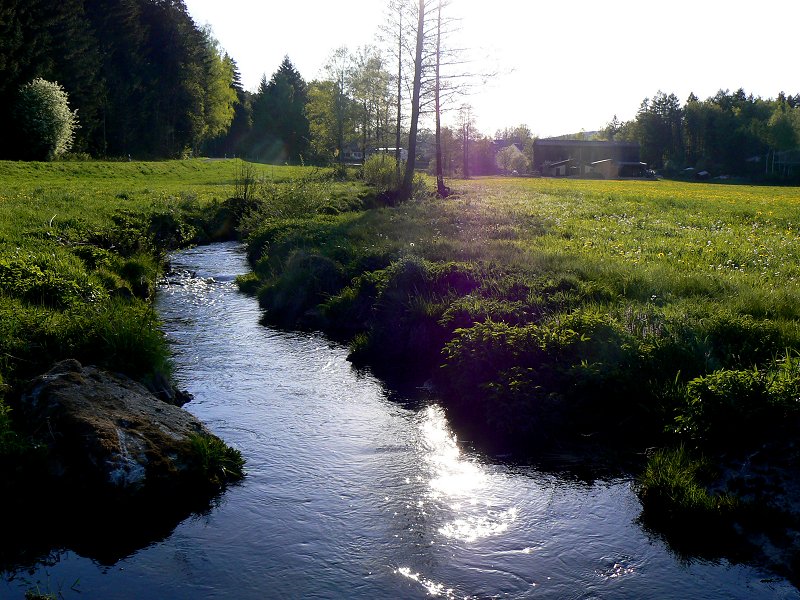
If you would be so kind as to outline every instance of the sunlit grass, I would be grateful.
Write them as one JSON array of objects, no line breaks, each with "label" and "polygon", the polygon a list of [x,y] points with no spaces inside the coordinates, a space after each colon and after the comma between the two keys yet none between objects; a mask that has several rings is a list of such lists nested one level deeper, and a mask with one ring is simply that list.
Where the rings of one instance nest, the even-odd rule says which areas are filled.
[{"label": "sunlit grass", "polygon": [[[253,231],[249,251],[261,284],[249,279],[248,289],[262,288],[259,296],[269,315],[286,315],[281,298],[304,299],[291,313],[302,316],[303,325],[328,329],[353,340],[354,359],[434,374],[457,404],[469,404],[469,412],[509,433],[531,432],[530,422],[548,423],[543,407],[574,407],[578,418],[563,419],[581,427],[618,426],[637,419],[637,432],[647,436],[669,427],[685,401],[674,384],[723,369],[774,368],[786,350],[800,350],[800,265],[796,222],[800,191],[796,188],[696,184],[660,181],[598,181],[510,178],[485,178],[453,184],[456,193],[445,201],[430,199],[362,212],[314,219],[272,220]],[[309,279],[295,268],[291,256],[300,247],[306,257],[320,255],[340,282],[322,290],[303,284]]]},{"label": "sunlit grass", "polygon": [[648,510],[658,518],[662,519],[677,528],[688,528],[702,524],[709,528],[709,521],[730,518],[739,507],[739,503],[734,496],[727,494],[714,494],[709,492],[706,486],[710,464],[707,460],[701,457],[694,457],[682,446],[671,449],[663,449],[655,451],[650,455],[647,465],[637,483],[638,492]]}]

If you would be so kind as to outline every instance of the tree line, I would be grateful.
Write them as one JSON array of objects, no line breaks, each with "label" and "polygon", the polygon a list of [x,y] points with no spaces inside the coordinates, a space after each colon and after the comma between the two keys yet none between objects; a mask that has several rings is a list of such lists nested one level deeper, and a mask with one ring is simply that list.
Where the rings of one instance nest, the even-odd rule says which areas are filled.
[{"label": "tree line", "polygon": [[[319,76],[307,83],[287,56],[269,79],[265,75],[255,91],[244,90],[236,62],[218,46],[210,31],[195,24],[181,0],[0,0],[0,107],[7,116],[17,114],[23,88],[36,78],[59,82],[78,118],[71,150],[95,156],[172,157],[188,154],[237,155],[263,161],[324,164],[363,160],[374,148],[393,149],[399,163],[401,146],[417,159],[424,154],[442,192],[444,177],[528,171],[533,161],[533,133],[524,125],[482,136],[465,94],[477,78],[450,39],[458,24],[450,15],[448,0],[386,0],[386,18],[374,43],[352,50],[344,47],[333,50]],[[734,175],[781,174],[787,152],[800,147],[800,94],[764,100],[741,91],[722,91],[702,101],[692,94],[683,105],[674,94],[659,93],[643,101],[635,118],[625,123],[614,118],[594,138],[640,142],[643,162],[668,172],[689,167]],[[0,155],[4,158],[37,158],[42,152],[31,148],[18,120],[10,119],[8,134],[0,137]],[[442,116],[450,112],[449,125],[442,125]],[[432,122],[433,130],[420,127],[421,122]]]},{"label": "tree line", "polygon": [[685,168],[722,174],[745,176],[793,176],[787,165],[793,160],[796,166],[799,157],[789,156],[800,147],[800,94],[792,96],[782,92],[774,99],[761,99],[740,89],[734,92],[720,90],[717,94],[702,101],[692,93],[683,105],[675,95],[659,91],[655,96],[643,100],[635,118],[621,124],[615,117],[600,134],[604,139],[636,141],[640,143],[642,160],[654,168],[674,173]]},{"label": "tree line", "polygon": [[[0,110],[5,116],[20,111],[20,88],[38,78],[58,83],[68,95],[70,109],[77,112],[78,125],[72,145],[72,151],[101,156],[168,157],[199,149],[206,141],[229,130],[236,96],[232,83],[236,64],[221,49],[208,31],[195,25],[182,0],[0,0]],[[0,138],[0,155],[4,158],[40,158],[27,142],[27,133],[7,120],[9,132]]]}]

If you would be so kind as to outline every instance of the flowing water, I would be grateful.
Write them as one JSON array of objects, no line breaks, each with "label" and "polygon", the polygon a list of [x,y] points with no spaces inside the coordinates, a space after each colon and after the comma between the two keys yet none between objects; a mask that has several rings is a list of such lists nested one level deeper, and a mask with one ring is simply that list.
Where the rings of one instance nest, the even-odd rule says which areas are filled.
[{"label": "flowing water", "polygon": [[238,292],[232,278],[248,269],[240,246],[222,244],[175,253],[175,273],[159,293],[158,307],[174,350],[179,383],[196,396],[186,407],[225,440],[241,450],[247,461],[248,478],[225,492],[208,511],[188,517],[161,536],[108,561],[84,555],[72,548],[55,548],[47,563],[5,574],[0,586],[0,598],[22,598],[28,588],[60,594],[65,598],[139,599],[388,598],[799,598],[798,591],[786,581],[752,567],[677,557],[659,537],[647,533],[637,522],[641,508],[628,479],[584,481],[483,457],[456,439],[441,408],[397,395],[368,373],[356,371],[346,360],[346,349],[318,335],[280,332],[260,325],[258,303]]}]

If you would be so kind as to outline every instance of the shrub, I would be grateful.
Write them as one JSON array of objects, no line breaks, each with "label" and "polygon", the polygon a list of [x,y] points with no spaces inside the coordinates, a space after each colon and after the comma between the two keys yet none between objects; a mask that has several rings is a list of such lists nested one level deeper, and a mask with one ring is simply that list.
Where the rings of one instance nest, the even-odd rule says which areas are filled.
[{"label": "shrub", "polygon": [[730,370],[719,370],[704,376],[695,378],[687,384],[685,403],[675,420],[675,430],[699,442],[713,445],[730,443],[732,439],[741,442],[770,432],[777,433],[789,417],[797,416],[800,411],[800,359],[788,356],[775,362],[768,369]]},{"label": "shrub", "polygon": [[738,366],[748,366],[754,364],[762,364],[776,355],[782,348],[786,347],[780,328],[773,322],[767,319],[757,320],[748,315],[738,315],[723,311],[700,323],[699,327],[701,334],[707,338],[710,345],[712,367],[734,368]]},{"label": "shrub", "polygon": [[[9,407],[5,403],[1,396],[0,399],[0,455],[5,455],[14,444],[16,437],[12,426]],[[3,385],[1,379],[0,381],[0,389]]]},{"label": "shrub", "polygon": [[142,299],[149,299],[154,293],[157,280],[160,274],[160,266],[156,260],[149,254],[139,253],[121,262],[115,270],[118,275],[127,283],[133,294]]},{"label": "shrub", "polygon": [[36,160],[51,160],[65,153],[71,148],[75,132],[78,127],[77,112],[69,109],[68,95],[58,83],[38,78],[20,87],[14,116],[21,135],[22,153],[24,158]]},{"label": "shrub", "polygon": [[140,300],[113,299],[99,310],[87,312],[82,318],[73,321],[77,341],[72,353],[82,362],[102,366],[123,372],[132,377],[139,379],[154,372],[171,373],[171,365],[168,345],[158,326],[158,319],[153,307]]},{"label": "shrub", "polygon": [[377,153],[369,157],[365,162],[363,166],[363,177],[366,183],[373,186],[380,192],[398,189],[401,182],[400,178],[401,170],[396,160],[393,156],[382,153]]},{"label": "shrub", "polygon": [[300,320],[309,310],[314,308],[330,296],[339,292],[345,284],[340,267],[331,259],[315,254],[310,254],[298,249],[289,256],[283,272],[277,279],[261,288],[258,293],[260,303],[267,311],[266,317],[270,322],[287,327],[298,325]]},{"label": "shrub", "polygon": [[407,257],[391,264],[386,268],[365,274],[355,279],[352,288],[326,306],[328,314],[340,317],[349,315],[358,322],[362,322],[369,329],[364,340],[351,355],[351,359],[357,362],[369,357],[372,362],[379,362],[383,370],[402,371],[409,375],[419,374],[437,364],[443,346],[452,333],[441,323],[446,306],[460,287],[469,292],[476,285],[470,274],[457,263],[436,264],[414,257]]},{"label": "shrub", "polygon": [[9,295],[33,303],[61,309],[83,302],[93,302],[103,295],[103,291],[89,280],[84,270],[67,260],[60,260],[42,255],[23,258],[0,259],[0,290]]}]

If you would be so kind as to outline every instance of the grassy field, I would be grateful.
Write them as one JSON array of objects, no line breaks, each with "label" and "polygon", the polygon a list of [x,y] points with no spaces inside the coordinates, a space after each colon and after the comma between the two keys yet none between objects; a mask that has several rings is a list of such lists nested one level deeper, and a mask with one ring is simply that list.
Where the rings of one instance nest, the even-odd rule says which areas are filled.
[{"label": "grassy field", "polygon": [[[694,479],[681,488],[665,487],[657,470],[675,456],[674,473],[708,473],[692,466],[691,456],[701,451],[711,455],[755,447],[767,439],[792,439],[800,416],[800,286],[797,250],[800,189],[646,181],[625,182],[492,178],[452,182],[456,194],[445,201],[421,198],[398,207],[361,209],[370,195],[360,181],[335,182],[327,170],[251,165],[237,161],[194,160],[159,163],[0,163],[0,374],[11,389],[58,358],[71,357],[121,370],[141,379],[169,370],[168,354],[149,303],[165,249],[240,234],[246,236],[253,273],[240,280],[242,288],[257,294],[269,320],[282,326],[320,329],[351,344],[353,360],[408,381],[432,380],[455,420],[498,445],[524,449],[583,441],[640,450],[648,446],[681,447],[681,452],[658,454],[642,496],[696,498],[701,508],[730,505],[695,492]],[[0,431],[12,432],[6,408],[0,404]]]},{"label": "grassy field", "polygon": [[[776,439],[792,444],[800,414],[800,262],[798,258],[798,215],[800,189],[645,181],[599,181],[492,178],[453,182],[457,195],[446,200],[423,200],[396,207],[308,219],[268,220],[256,227],[248,240],[254,272],[240,284],[258,295],[269,319],[281,325],[322,329],[351,343],[353,362],[364,362],[389,375],[420,381],[431,378],[453,418],[494,445],[525,450],[586,442],[638,451],[655,446],[682,448],[657,454],[642,479],[642,496],[662,507],[674,502],[695,503],[675,513],[696,514],[731,506],[724,498],[697,494],[698,481],[673,481],[672,472],[710,478],[714,470],[692,467],[691,457],[743,453]],[[672,456],[676,463],[658,478]]]},{"label": "grassy field", "polygon": [[[0,162],[0,467],[18,468],[18,454],[28,450],[4,398],[12,402],[28,379],[45,371],[56,361],[69,357],[124,373],[146,384],[171,376],[169,352],[150,302],[164,266],[165,252],[172,248],[236,236],[240,218],[247,207],[228,199],[240,192],[243,179],[249,177],[249,188],[268,196],[275,215],[312,214],[318,207],[334,213],[353,202],[350,198],[364,190],[360,184],[332,182],[331,173],[323,170],[247,164],[237,160],[193,160],[158,162],[66,162],[44,163]],[[290,198],[305,195],[317,201],[314,207],[294,205]]]}]

